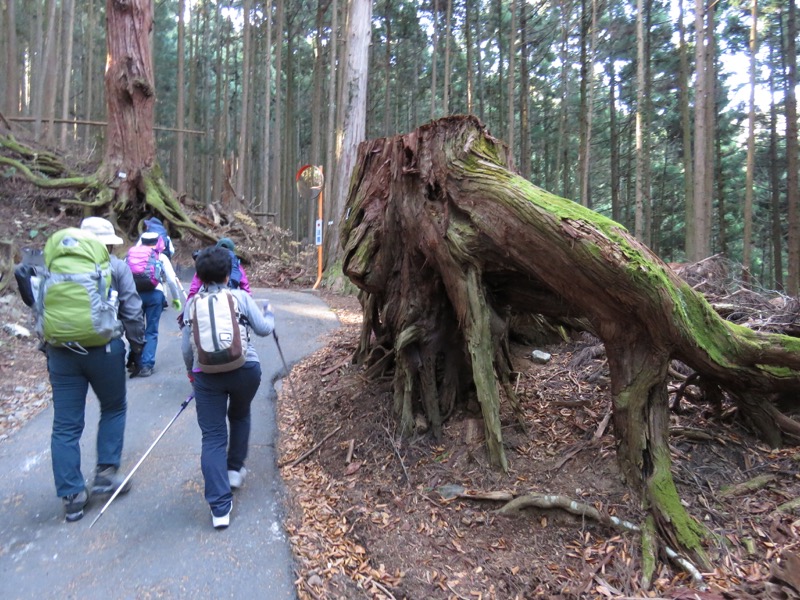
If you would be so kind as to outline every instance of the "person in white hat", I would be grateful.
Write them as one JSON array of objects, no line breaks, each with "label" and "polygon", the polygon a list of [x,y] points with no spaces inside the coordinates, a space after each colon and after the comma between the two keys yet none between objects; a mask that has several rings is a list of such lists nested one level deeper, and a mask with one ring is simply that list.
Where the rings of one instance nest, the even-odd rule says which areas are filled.
[{"label": "person in white hat", "polygon": [[[54,412],[51,440],[52,467],[57,491],[62,498],[67,521],[76,521],[82,518],[91,494],[113,494],[124,480],[118,473],[121,460],[127,409],[125,343],[117,337],[104,346],[91,347],[80,353],[64,348],[46,346],[47,364],[52,389]],[[144,339],[144,325],[141,301],[137,293],[131,272],[125,263],[110,253],[112,289],[117,292],[119,301],[118,315],[130,347],[128,363],[138,370]],[[100,416],[96,438],[97,462],[93,484],[88,488],[82,474],[80,441],[85,419],[86,394],[90,384],[96,395],[100,406]],[[80,228],[91,233],[107,246],[121,245],[124,240],[115,233],[113,225],[104,218],[88,217],[82,221]]]}]

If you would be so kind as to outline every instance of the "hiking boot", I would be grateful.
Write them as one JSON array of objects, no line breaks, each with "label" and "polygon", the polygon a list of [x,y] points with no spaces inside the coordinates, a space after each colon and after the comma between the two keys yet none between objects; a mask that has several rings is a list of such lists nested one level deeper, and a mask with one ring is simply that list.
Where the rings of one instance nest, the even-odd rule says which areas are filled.
[{"label": "hiking boot", "polygon": [[89,501],[89,496],[85,488],[81,492],[62,497],[62,501],[65,509],[65,517],[67,522],[74,522],[80,520],[84,515],[84,509]]},{"label": "hiking boot", "polygon": [[239,470],[228,470],[228,476],[231,489],[238,489],[243,485],[244,479],[247,473],[246,469],[243,467]]},{"label": "hiking boot", "polygon": [[[117,473],[117,468],[112,466],[97,469],[92,490],[92,494],[113,494],[122,483],[125,478]],[[131,487],[131,483],[129,480],[120,491],[121,494],[129,491]]]},{"label": "hiking boot", "polygon": [[152,375],[153,373],[153,367],[142,367],[140,371],[137,375],[139,377],[148,377]]},{"label": "hiking boot", "polygon": [[231,501],[230,507],[228,511],[225,515],[218,517],[214,515],[212,510],[212,524],[215,529],[224,529],[228,527],[230,523],[230,517],[232,510],[233,502]]}]

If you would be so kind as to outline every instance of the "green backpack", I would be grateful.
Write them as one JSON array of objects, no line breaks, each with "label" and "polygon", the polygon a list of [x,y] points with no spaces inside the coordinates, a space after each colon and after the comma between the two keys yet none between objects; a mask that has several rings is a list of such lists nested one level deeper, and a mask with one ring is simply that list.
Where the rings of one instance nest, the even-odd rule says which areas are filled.
[{"label": "green backpack", "polygon": [[91,233],[77,228],[67,228],[54,233],[48,240],[44,249],[44,257],[46,272],[39,283],[35,308],[36,316],[36,331],[47,344],[68,348],[85,354],[85,348],[105,345],[122,334],[122,325],[117,316],[118,306],[118,293],[112,289],[111,264],[106,246]]}]

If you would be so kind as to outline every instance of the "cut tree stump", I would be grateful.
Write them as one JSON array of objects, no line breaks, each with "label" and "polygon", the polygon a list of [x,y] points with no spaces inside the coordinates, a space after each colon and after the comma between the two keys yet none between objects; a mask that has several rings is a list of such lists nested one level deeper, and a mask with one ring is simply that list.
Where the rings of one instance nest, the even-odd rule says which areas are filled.
[{"label": "cut tree stump", "polygon": [[425,413],[435,437],[455,405],[477,398],[483,415],[487,451],[494,465],[508,470],[501,432],[499,403],[502,395],[515,405],[508,348],[508,324],[514,315],[537,314],[556,319],[584,319],[605,344],[610,369],[614,427],[622,473],[641,499],[665,545],[686,553],[702,567],[710,566],[703,543],[708,532],[683,509],[671,473],[667,371],[674,358],[694,368],[707,394],[727,393],[770,444],[800,440],[800,424],[780,413],[770,401],[772,393],[800,391],[800,340],[789,336],[759,333],[723,320],[705,300],[617,222],[535,186],[515,173],[507,147],[491,136],[475,117],[456,116],[435,121],[406,135],[370,140],[361,144],[342,221],[343,272],[359,289],[364,318],[356,359],[393,368],[394,410],[404,434],[412,434],[415,413]]}]

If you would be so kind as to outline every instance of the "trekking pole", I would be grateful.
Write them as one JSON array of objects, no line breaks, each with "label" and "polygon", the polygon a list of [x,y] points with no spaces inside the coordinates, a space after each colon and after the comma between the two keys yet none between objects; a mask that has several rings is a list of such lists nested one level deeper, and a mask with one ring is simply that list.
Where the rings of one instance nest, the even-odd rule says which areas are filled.
[{"label": "trekking pole", "polygon": [[278,338],[277,334],[275,329],[273,329],[273,335],[283,366],[286,373],[286,378],[289,383],[290,390],[293,397],[294,402],[297,403],[297,396],[294,390],[293,385],[289,376],[289,369],[284,357]]},{"label": "trekking pole", "polygon": [[187,300],[187,295],[179,277],[176,276],[175,278],[178,286],[183,297],[182,300],[184,304],[184,306]]},{"label": "trekking pole", "polygon": [[165,428],[150,446],[131,471],[125,478],[112,495],[92,522],[89,528],[93,527],[109,506],[120,493],[131,478],[153,449],[156,445],[169,429],[181,413],[191,401],[195,397],[193,392],[180,406],[179,410]]}]

